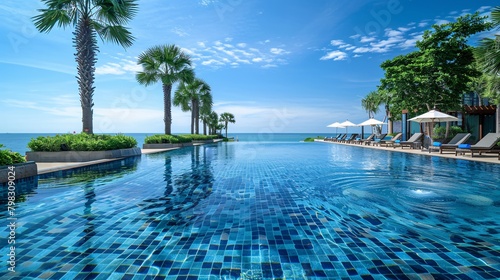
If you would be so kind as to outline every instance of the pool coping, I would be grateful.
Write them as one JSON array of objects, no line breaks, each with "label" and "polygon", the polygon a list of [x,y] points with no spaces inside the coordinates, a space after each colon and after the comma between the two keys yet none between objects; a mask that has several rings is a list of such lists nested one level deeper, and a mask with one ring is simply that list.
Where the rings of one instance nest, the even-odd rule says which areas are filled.
[{"label": "pool coping", "polygon": [[393,152],[400,152],[414,154],[418,155],[431,156],[451,159],[460,160],[464,160],[488,163],[500,164],[500,160],[498,158],[498,153],[486,154],[480,155],[482,156],[476,155],[473,158],[469,155],[464,155],[456,156],[455,152],[449,153],[445,153],[441,154],[438,152],[430,152],[426,149],[423,150],[419,149],[403,149],[399,147],[387,147],[368,145],[363,145],[346,143],[342,143],[329,141],[325,141],[321,139],[315,139],[315,142],[319,142],[331,144],[335,144],[355,147],[364,148],[368,148],[372,149],[388,151]]},{"label": "pool coping", "polygon": [[[36,162],[37,167],[38,171],[38,175],[59,171],[66,170],[103,163],[115,161],[123,159],[123,157],[119,158],[105,159],[83,162]],[[174,148],[156,149],[141,149],[141,154],[146,154],[159,153],[179,149],[179,146]],[[136,155],[139,156],[141,155]]]}]

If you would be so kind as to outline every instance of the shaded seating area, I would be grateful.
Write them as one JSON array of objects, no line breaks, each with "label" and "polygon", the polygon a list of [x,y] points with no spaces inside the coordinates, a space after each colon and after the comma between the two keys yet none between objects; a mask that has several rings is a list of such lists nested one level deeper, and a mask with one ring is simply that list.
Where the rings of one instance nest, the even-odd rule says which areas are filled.
[{"label": "shaded seating area", "polygon": [[396,141],[399,141],[402,136],[402,133],[398,133],[391,138],[392,139],[387,140],[383,140],[383,138],[382,137],[379,141],[375,140],[373,143],[373,145],[383,146],[390,147],[388,146],[393,146]]},{"label": "shaded seating area", "polygon": [[370,144],[376,145],[374,144],[384,140],[387,135],[386,133],[382,133],[384,134],[380,134],[378,137],[376,136],[372,139],[368,141],[364,141],[363,144],[366,145],[372,145]]},{"label": "shaded seating area", "polygon": [[340,134],[338,137],[332,140],[334,142],[342,142],[347,136],[347,134]]},{"label": "shaded seating area", "polygon": [[482,153],[489,153],[493,152],[495,153],[499,152],[499,160],[500,158],[500,146],[497,146],[497,144],[500,140],[500,133],[489,133],[480,140],[480,141],[473,145],[462,144],[458,146],[455,150],[455,157],[459,154],[464,155],[467,153],[471,153],[471,157],[474,157],[475,153],[482,155]]},{"label": "shaded seating area", "polygon": [[366,139],[362,139],[358,138],[352,141],[355,144],[362,144],[367,141],[372,141],[372,139],[377,135],[373,133],[374,134],[369,135]]},{"label": "shaded seating area", "polygon": [[433,145],[429,147],[428,151],[430,152],[429,153],[433,151],[439,151],[439,153],[443,153],[443,151],[450,151],[454,152],[458,147],[460,144],[464,144],[471,136],[471,134],[469,133],[458,133],[447,143],[446,144],[442,144],[438,142],[433,143]]},{"label": "shaded seating area", "polygon": [[358,138],[358,134],[356,133],[351,134],[348,138],[347,138],[342,141],[344,143],[350,143],[356,139],[357,136]]},{"label": "shaded seating area", "polygon": [[399,147],[400,147],[403,149],[405,147],[415,148],[419,148],[421,144],[421,140],[424,134],[419,132],[414,134],[406,141],[395,142],[393,145],[394,148]]}]

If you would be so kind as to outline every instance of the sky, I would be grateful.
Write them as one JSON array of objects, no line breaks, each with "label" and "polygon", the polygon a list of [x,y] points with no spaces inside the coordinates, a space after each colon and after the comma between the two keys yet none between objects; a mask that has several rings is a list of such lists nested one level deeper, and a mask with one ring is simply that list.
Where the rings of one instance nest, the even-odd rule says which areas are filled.
[{"label": "sky", "polygon": [[[127,26],[136,39],[131,47],[127,48],[99,40],[95,78],[94,107],[94,133],[164,133],[162,84],[146,86],[138,84],[135,77],[141,66],[137,64],[137,57],[149,48],[159,45],[175,44],[191,57],[196,76],[211,85],[214,104],[213,109],[218,113],[229,112],[235,114],[236,124],[229,124],[229,132],[270,133],[286,133],[331,132],[335,128],[326,128],[330,123],[348,120],[356,124],[368,120],[368,115],[361,105],[361,100],[370,92],[376,90],[384,73],[379,65],[384,61],[415,50],[415,44],[426,30],[431,30],[433,25],[453,21],[461,15],[478,11],[484,15],[488,15],[495,1],[471,0],[317,0],[313,1],[285,0],[139,0],[139,12]],[[80,132],[82,128],[80,104],[76,76],[72,28],[55,28],[48,33],[38,33],[31,19],[43,5],[41,1],[29,0],[3,0],[0,4],[0,114],[0,133],[53,133]],[[172,107],[172,132],[185,133],[190,132],[190,112],[183,112],[177,107]],[[375,118],[383,120],[385,114],[379,113]],[[478,34],[484,37],[490,34]]]}]

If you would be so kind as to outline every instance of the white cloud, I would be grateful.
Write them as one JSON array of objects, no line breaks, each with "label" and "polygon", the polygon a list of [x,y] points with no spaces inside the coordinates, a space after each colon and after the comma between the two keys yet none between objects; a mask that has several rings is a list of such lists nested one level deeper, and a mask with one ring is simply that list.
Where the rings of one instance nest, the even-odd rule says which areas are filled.
[{"label": "white cloud", "polygon": [[450,22],[450,21],[442,19],[436,19],[435,22],[435,24],[439,25],[444,24],[446,24]]},{"label": "white cloud", "polygon": [[338,46],[343,45],[345,44],[343,40],[331,40],[330,43],[332,46]]},{"label": "white cloud", "polygon": [[[215,41],[211,44],[206,42],[202,43],[198,42],[196,47],[182,49],[191,56],[193,61],[201,61],[201,65],[215,68],[219,68],[224,66],[235,67],[245,64],[257,64],[264,68],[276,67],[287,63],[286,59],[282,59],[289,53],[291,53],[283,48],[275,47],[270,48],[269,51],[264,51],[249,44],[250,43],[241,42],[234,45],[229,43],[223,43],[220,41]],[[227,37],[224,41],[228,41]]]},{"label": "white cloud", "polygon": [[119,58],[114,58],[119,60],[116,62],[109,62],[101,66],[97,66],[95,72],[96,75],[121,75],[133,73],[134,74],[137,72],[142,70],[141,66],[137,64],[137,62],[129,59]]},{"label": "white cloud", "polygon": [[176,34],[180,37],[185,37],[189,35],[189,34],[182,29],[178,27],[174,27],[176,28],[172,28],[171,31],[172,32]]},{"label": "white cloud", "polygon": [[329,60],[331,59],[335,61],[341,60],[345,60],[347,58],[347,54],[344,52],[337,50],[336,51],[332,51],[328,53],[327,54],[320,58],[320,60]]},{"label": "white cloud", "polygon": [[376,38],[374,37],[362,36],[360,40],[361,43],[366,43],[371,42],[376,40]]},{"label": "white cloud", "polygon": [[285,54],[287,53],[284,49],[278,48],[272,48],[271,47],[270,52],[277,55]]}]

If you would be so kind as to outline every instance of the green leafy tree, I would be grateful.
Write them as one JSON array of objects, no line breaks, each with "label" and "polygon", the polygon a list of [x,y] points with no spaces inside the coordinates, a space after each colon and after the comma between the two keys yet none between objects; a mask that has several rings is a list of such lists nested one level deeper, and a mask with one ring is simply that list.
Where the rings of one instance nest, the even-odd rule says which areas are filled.
[{"label": "green leafy tree", "polygon": [[185,82],[181,83],[175,92],[173,102],[175,106],[180,106],[182,111],[191,111],[191,134],[199,134],[200,112],[210,112],[213,104],[210,86],[201,79],[196,78],[191,81],[187,83]]},{"label": "green leafy tree", "polygon": [[225,128],[226,134],[226,139],[227,137],[228,123],[235,123],[234,115],[230,113],[226,112],[225,112],[220,115],[220,122],[224,124],[223,128]]},{"label": "green leafy tree", "polygon": [[402,109],[422,113],[437,107],[443,111],[458,109],[461,101],[462,94],[468,92],[471,79],[481,75],[473,65],[473,59],[472,47],[466,44],[469,36],[488,29],[492,26],[476,13],[476,14],[459,17],[456,22],[433,26],[434,30],[425,32],[421,41],[417,42],[418,51],[395,57],[394,59],[383,62],[381,66],[385,70],[385,75],[381,82],[381,89],[391,92],[391,115],[400,115]]},{"label": "green leafy tree", "polygon": [[424,34],[422,40],[416,43],[418,50],[409,54],[398,56],[394,59],[383,62],[381,66],[385,70],[385,75],[381,82],[381,89],[391,92],[391,115],[401,115],[401,110],[406,109],[412,114],[421,113],[436,108],[442,111],[459,110],[463,93],[470,92],[470,83],[473,78],[479,77],[481,73],[474,66],[473,48],[466,43],[471,35],[490,29],[492,25],[477,13],[462,16],[454,22],[433,26],[433,30],[427,30]]},{"label": "green leafy tree", "polygon": [[165,134],[171,134],[172,115],[171,112],[171,96],[173,84],[179,81],[186,83],[188,83],[194,79],[194,72],[191,67],[191,61],[188,55],[182,52],[180,48],[174,45],[163,45],[152,47],[139,55],[138,62],[144,69],[136,74],[136,80],[141,84],[147,86],[158,82],[162,82],[162,87],[164,98],[164,125]]},{"label": "green leafy tree", "polygon": [[71,26],[75,28],[73,41],[76,49],[75,57],[77,64],[77,79],[82,110],[82,121],[83,127],[82,131],[91,134],[93,133],[93,105],[95,65],[97,61],[96,54],[98,50],[96,34],[104,41],[116,43],[124,47],[128,47],[132,45],[134,38],[124,25],[134,17],[138,10],[138,7],[134,0],[102,0],[98,1],[82,0],[43,0],[42,3],[47,7],[43,9],[39,9],[40,14],[32,18],[37,29],[41,32],[50,32],[55,25],[65,28]]}]

